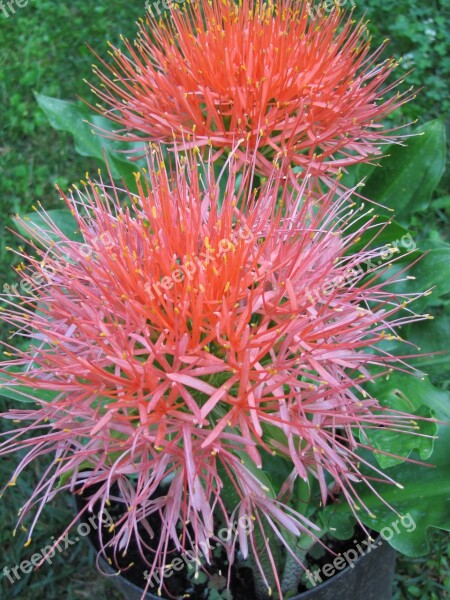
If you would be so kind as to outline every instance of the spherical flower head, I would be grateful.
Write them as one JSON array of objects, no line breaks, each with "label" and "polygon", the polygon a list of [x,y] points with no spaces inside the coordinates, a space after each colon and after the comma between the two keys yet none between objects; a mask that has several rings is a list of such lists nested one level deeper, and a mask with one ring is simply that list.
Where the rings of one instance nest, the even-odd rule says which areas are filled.
[{"label": "spherical flower head", "polygon": [[383,46],[371,53],[369,36],[363,22],[356,23],[337,9],[314,12],[310,3],[303,0],[283,0],[278,3],[244,0],[238,4],[231,0],[193,1],[174,8],[166,21],[149,16],[146,24],[140,23],[136,42],[125,41],[126,51],[111,47],[112,65],[101,60],[103,68],[93,67],[102,84],[92,89],[105,108],[95,107],[120,126],[112,136],[132,142],[159,141],[176,148],[190,141],[200,147],[211,146],[216,150],[216,158],[229,152],[240,139],[245,140],[246,151],[237,153],[244,162],[250,149],[255,153],[258,171],[269,177],[274,166],[289,171],[293,168],[296,176],[309,173],[329,183],[329,176],[355,163],[367,162],[380,153],[380,144],[393,141],[381,121],[406,99],[402,96],[389,93],[397,84],[384,85],[396,65],[394,60],[379,61]]},{"label": "spherical flower head", "polygon": [[[13,474],[12,482],[35,457],[53,452],[54,462],[21,512],[20,521],[34,505],[40,504],[36,517],[56,491],[83,489],[104,505],[111,496],[120,498],[127,508],[115,525],[114,545],[118,553],[126,550],[138,526],[155,513],[161,516],[162,530],[158,546],[141,554],[155,569],[164,565],[170,549],[204,548],[212,538],[225,546],[232,563],[235,540],[216,540],[217,522],[229,524],[233,514],[257,515],[256,522],[267,519],[271,527],[296,535],[315,526],[284,503],[295,478],[318,479],[323,503],[330,493],[329,480],[353,502],[357,495],[354,483],[363,480],[370,486],[370,477],[361,473],[357,431],[380,426],[411,432],[410,416],[385,409],[361,387],[375,365],[384,370],[404,363],[376,347],[395,327],[419,318],[405,305],[412,299],[392,294],[376,263],[386,248],[348,253],[355,241],[372,225],[349,212],[347,197],[336,202],[334,190],[318,199],[311,192],[280,190],[279,174],[253,193],[251,169],[238,179],[233,164],[217,180],[212,164],[181,157],[173,173],[168,172],[158,150],[149,157],[148,176],[136,175],[137,191],[122,190],[101,180],[90,181],[64,198],[73,213],[82,241],[69,240],[43,210],[40,228],[22,223],[32,238],[32,252],[21,254],[28,267],[21,269],[21,299],[0,315],[32,342],[28,348],[7,348],[12,357],[0,366],[2,386],[37,402],[37,406],[11,410],[4,417],[29,422],[0,445],[2,455],[21,449],[29,450]],[[282,489],[270,489],[260,477],[268,455],[289,465],[291,474]],[[235,503],[231,507],[223,500],[227,485],[235,490]],[[250,544],[240,527],[237,534],[244,556]],[[111,491],[118,484],[121,494]]]}]

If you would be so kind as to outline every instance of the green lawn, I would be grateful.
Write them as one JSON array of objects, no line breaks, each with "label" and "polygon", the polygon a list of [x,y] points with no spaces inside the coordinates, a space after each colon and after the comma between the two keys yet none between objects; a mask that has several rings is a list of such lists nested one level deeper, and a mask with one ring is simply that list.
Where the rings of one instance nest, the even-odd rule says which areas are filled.
[{"label": "green lawn", "polygon": [[[70,136],[50,129],[34,98],[34,92],[66,99],[74,99],[78,96],[89,97],[88,88],[83,79],[91,79],[92,56],[85,45],[86,41],[101,54],[105,54],[107,40],[120,45],[119,35],[132,36],[135,29],[135,20],[144,13],[144,1],[130,2],[123,0],[79,0],[75,3],[52,0],[31,0],[8,17],[0,11],[0,103],[0,287],[15,280],[13,268],[18,259],[6,249],[15,244],[14,237],[5,229],[12,226],[12,217],[16,212],[25,213],[39,200],[47,209],[59,201],[54,188],[56,182],[64,188],[96,165],[77,155]],[[448,17],[450,1],[365,0],[358,3],[355,14],[360,15],[366,10],[373,24],[375,44],[387,37],[393,38],[392,52],[405,57],[399,72],[404,75],[411,66],[417,67],[409,80],[417,87],[424,86],[415,103],[403,108],[395,120],[400,124],[417,118],[423,122],[450,110],[448,83],[450,76]],[[0,577],[0,597],[5,599],[36,600],[70,600],[86,598],[121,598],[111,589],[110,583],[96,575],[92,554],[83,542],[57,556],[52,566],[45,566],[37,572],[25,575],[14,587]],[[72,514],[70,499],[61,498],[41,519],[31,546],[23,549],[24,535],[12,538],[17,509],[27,497],[42,467],[34,466],[15,488],[11,488],[0,502],[0,542],[2,550],[2,565],[14,566],[47,544],[51,536],[59,533]],[[399,558],[395,600],[415,598],[435,600],[448,597],[450,582],[448,536],[437,532],[432,536],[433,544],[431,555],[420,559]],[[14,459],[3,459],[0,465],[0,483],[7,481],[14,464]],[[449,214],[437,213],[429,218],[437,220],[442,233],[449,229]],[[440,195],[450,194],[448,175],[441,184]],[[0,324],[0,339],[7,336],[7,330]],[[0,399],[0,409],[5,410],[7,404]]]}]

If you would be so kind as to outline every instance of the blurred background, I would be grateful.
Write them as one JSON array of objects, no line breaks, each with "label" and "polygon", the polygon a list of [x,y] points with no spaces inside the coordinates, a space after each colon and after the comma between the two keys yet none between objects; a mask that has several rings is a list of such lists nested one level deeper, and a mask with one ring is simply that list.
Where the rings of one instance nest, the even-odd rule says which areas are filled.
[{"label": "blurred background", "polygon": [[[11,227],[13,214],[29,212],[38,200],[47,208],[57,207],[59,202],[54,183],[64,188],[98,166],[94,161],[77,155],[70,134],[50,129],[44,114],[36,103],[33,92],[68,100],[75,100],[77,96],[93,100],[83,79],[93,80],[91,65],[93,58],[86,46],[86,41],[101,55],[106,56],[108,40],[120,47],[120,34],[133,38],[136,28],[135,21],[145,13],[144,0],[132,2],[120,0],[79,0],[72,2],[57,0],[19,0],[20,7],[13,1],[0,3],[0,288],[15,281],[14,265],[19,261],[7,248],[16,244],[14,237],[6,228]],[[341,0],[340,5],[345,9],[353,5],[356,19],[366,15],[375,48],[388,37],[391,41],[386,53],[402,59],[396,76],[412,71],[406,82],[419,90],[415,100],[403,106],[391,119],[393,126],[417,120],[422,123],[443,115],[449,133],[450,31],[450,0]],[[13,587],[0,573],[0,599],[69,600],[91,598],[118,600],[122,598],[96,573],[93,555],[86,544],[82,542],[55,556],[54,564],[24,576]],[[30,547],[24,549],[22,536],[12,537],[18,508],[29,496],[33,485],[44,465],[35,463],[21,479],[21,485],[11,489],[0,501],[0,525],[1,571],[4,565],[14,566],[47,544],[51,536],[59,534],[74,516],[70,498],[60,498],[43,514]],[[450,542],[448,534],[430,530],[431,550],[428,556],[416,559],[399,557],[393,600],[425,599],[436,600],[450,597]],[[428,211],[418,224],[423,235],[450,242],[450,174],[446,171],[435,196],[446,199]],[[16,458],[3,458],[0,463],[0,487],[8,480]],[[448,389],[450,382],[443,377],[435,377],[434,383]],[[450,340],[450,317],[440,336]],[[7,329],[0,323],[0,338],[6,339]],[[7,409],[7,403],[0,398],[0,411]]]}]

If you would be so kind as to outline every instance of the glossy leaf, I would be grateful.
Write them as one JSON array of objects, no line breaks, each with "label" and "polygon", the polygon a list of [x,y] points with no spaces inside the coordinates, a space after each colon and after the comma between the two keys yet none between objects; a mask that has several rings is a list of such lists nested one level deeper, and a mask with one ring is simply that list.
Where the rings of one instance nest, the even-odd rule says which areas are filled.
[{"label": "glossy leaf", "polygon": [[446,296],[450,294],[450,245],[429,250],[422,259],[417,262],[408,272],[408,275],[416,278],[408,283],[411,289],[418,292],[430,289],[432,293],[416,302],[416,306],[431,306],[439,305]]},{"label": "glossy leaf", "polygon": [[36,94],[36,99],[39,105],[45,113],[52,127],[56,129],[69,132],[74,138],[76,151],[83,156],[91,157],[108,163],[112,176],[123,179],[130,188],[134,190],[135,182],[133,173],[138,169],[119,153],[120,146],[110,140],[99,135],[93,131],[93,127],[107,131],[111,131],[111,121],[101,116],[90,113],[84,106],[71,102]]},{"label": "glossy leaf", "polygon": [[442,120],[434,120],[420,127],[416,131],[417,136],[408,138],[405,142],[405,146],[391,145],[385,153],[386,158],[381,161],[382,168],[374,169],[366,181],[366,185],[362,192],[365,196],[377,202],[394,210],[396,217],[408,215],[426,208],[433,192],[440,180],[445,167],[446,153],[445,127]]},{"label": "glossy leaf", "polygon": [[[426,404],[431,408],[438,419],[444,421],[438,428],[434,451],[426,464],[417,464],[409,462],[389,468],[388,473],[398,485],[374,482],[374,487],[383,499],[385,504],[363,484],[356,486],[360,499],[360,505],[364,503],[375,517],[371,517],[361,506],[357,515],[365,525],[381,533],[394,548],[409,556],[422,556],[429,552],[428,536],[428,528],[433,527],[450,530],[450,462],[448,456],[450,445],[450,395],[435,388],[426,382]],[[330,505],[326,510],[332,528],[334,515],[351,511],[347,503]],[[410,458],[420,462],[420,456],[413,453]],[[363,457],[374,462],[367,452]],[[394,512],[385,503],[391,506],[398,514]],[[403,523],[399,517],[404,516]]]},{"label": "glossy leaf", "polygon": [[382,215],[374,215],[370,213],[357,220],[355,220],[347,227],[346,232],[348,234],[355,232],[364,224],[372,220],[370,227],[360,237],[356,238],[348,252],[349,254],[353,254],[367,247],[379,248],[384,246],[388,249],[392,249],[395,254],[399,252],[406,252],[411,249],[411,245],[410,241],[414,236],[404,227],[392,219],[392,216]]},{"label": "glossy leaf", "polygon": [[[77,224],[69,209],[55,209],[46,211],[46,214],[61,231],[68,238],[74,241],[83,241],[82,236],[77,228]],[[28,238],[30,234],[25,229],[21,221],[25,221],[28,226],[40,231],[40,233],[45,232],[49,241],[59,241],[60,237],[50,230],[42,214],[38,212],[33,212],[27,214],[19,219],[15,219],[15,223],[17,228],[24,236]]]},{"label": "glossy leaf", "polygon": [[0,397],[6,398],[25,403],[34,403],[38,399],[50,402],[61,392],[22,386],[16,386],[12,387],[7,384],[15,378],[13,374],[0,373]]},{"label": "glossy leaf", "polygon": [[385,280],[393,277],[403,269],[407,268],[406,272],[398,276],[400,281],[390,284],[389,289],[400,294],[418,294],[428,292],[415,300],[410,306],[416,313],[425,312],[432,306],[440,306],[446,299],[450,298],[450,245],[442,244],[422,253],[418,249],[403,260],[396,262],[384,273],[380,273],[380,280]]},{"label": "glossy leaf", "polygon": [[443,209],[447,211],[448,212],[450,212],[450,194],[449,196],[445,196],[437,199],[432,202],[432,208],[435,209]]},{"label": "glossy leaf", "polygon": [[423,355],[411,361],[414,366],[428,375],[444,380],[450,380],[450,316],[436,316],[433,320],[428,320],[424,322],[416,323],[408,327],[403,336],[409,341],[417,345],[418,353]]},{"label": "glossy leaf", "polygon": [[326,528],[333,537],[342,540],[346,540],[354,536],[356,520],[352,513],[349,511],[334,511],[329,508],[324,511],[319,512],[318,516],[323,527]]},{"label": "glossy leaf", "polygon": [[[381,452],[375,454],[377,461],[382,468],[387,468],[403,462],[414,450],[418,450],[422,460],[428,459],[432,453],[434,440],[437,428],[437,424],[419,419],[410,424],[412,428],[417,427],[406,432],[391,431],[387,428],[380,428],[366,431],[360,435],[361,441],[370,444]],[[390,374],[388,379],[384,378],[377,378],[367,384],[367,391],[380,402],[382,406],[393,410],[411,413],[421,417],[429,418],[433,416],[430,407],[427,406],[426,401],[431,385],[427,380],[422,380],[407,374],[394,372]],[[394,456],[388,456],[382,452],[386,452]]]}]

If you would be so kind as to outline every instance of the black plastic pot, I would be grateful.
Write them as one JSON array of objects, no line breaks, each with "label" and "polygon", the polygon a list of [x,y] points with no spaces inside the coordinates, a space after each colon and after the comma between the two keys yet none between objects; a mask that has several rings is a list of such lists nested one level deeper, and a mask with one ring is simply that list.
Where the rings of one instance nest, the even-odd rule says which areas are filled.
[{"label": "black plastic pot", "polygon": [[[323,581],[312,589],[299,594],[289,600],[390,600],[392,596],[392,589],[395,566],[396,552],[390,547],[388,543],[378,538],[375,543],[377,547],[355,561],[352,566],[347,567],[328,579],[322,573],[320,577]],[[113,580],[126,600],[141,600],[143,590],[122,576],[116,576]],[[163,600],[158,596],[147,592],[144,600]],[[104,561],[100,561],[105,572],[114,573],[113,569]],[[334,557],[330,556],[330,565]],[[257,600],[252,597],[248,600]],[[350,541],[349,548],[352,547]]]},{"label": "black plastic pot", "polygon": [[[313,571],[309,579],[316,583],[315,587],[290,598],[290,600],[391,600],[395,565],[396,551],[385,541],[379,536],[370,547],[355,546],[355,540],[350,538],[347,548],[340,548],[341,556],[345,557],[348,549],[349,560],[345,561],[341,558],[338,566],[336,556],[329,554],[329,564],[325,566],[318,573]],[[101,556],[98,561],[103,572],[112,575],[111,579],[126,600],[142,600],[143,589],[125,577],[118,574]],[[73,499],[77,513],[85,506],[85,500],[76,494]],[[164,598],[151,593],[147,593],[144,600],[164,600]],[[98,541],[96,537],[89,535],[88,539],[96,551],[98,551]],[[349,555],[352,550],[354,560],[350,567],[342,568],[351,559]],[[256,600],[251,592],[243,595],[248,600]],[[361,552],[355,552],[357,547]]]}]

